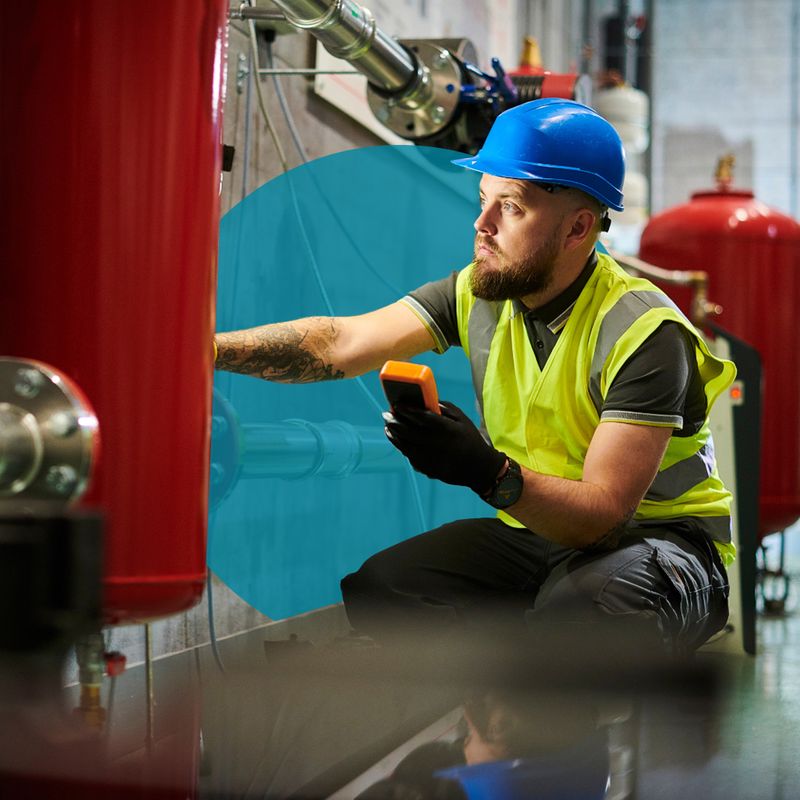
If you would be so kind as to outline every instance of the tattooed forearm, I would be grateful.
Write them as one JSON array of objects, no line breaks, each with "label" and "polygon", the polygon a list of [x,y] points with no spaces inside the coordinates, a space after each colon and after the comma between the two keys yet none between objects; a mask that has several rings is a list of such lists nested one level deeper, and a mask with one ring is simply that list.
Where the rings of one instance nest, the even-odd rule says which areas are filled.
[{"label": "tattooed forearm", "polygon": [[339,335],[336,318],[317,317],[264,326],[257,328],[215,335],[218,351],[216,369],[255,376],[276,382],[300,383],[339,379],[345,377],[344,371],[336,366],[331,355]]}]

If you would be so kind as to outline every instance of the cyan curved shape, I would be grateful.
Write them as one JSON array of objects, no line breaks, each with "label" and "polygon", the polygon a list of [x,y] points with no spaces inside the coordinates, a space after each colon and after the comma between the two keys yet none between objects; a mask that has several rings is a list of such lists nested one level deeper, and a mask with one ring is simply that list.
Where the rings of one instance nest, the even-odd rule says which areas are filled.
[{"label": "cyan curved shape", "polygon": [[[236,414],[240,464],[230,463],[237,448],[223,447],[215,433],[211,460],[239,474],[227,497],[209,515],[208,566],[238,595],[270,618],[281,619],[340,601],[339,580],[377,550],[456,518],[491,515],[492,511],[468,490],[432,481],[414,472],[380,435],[385,401],[375,372],[355,380],[283,386],[229,373],[217,373],[214,385]],[[222,218],[220,230],[217,330],[226,331],[306,316],[359,314],[391,303],[418,286],[462,268],[471,260],[479,175],[449,164],[459,153],[428,147],[384,146],[345,151],[303,165],[261,186]],[[415,359],[432,367],[442,399],[454,401],[477,420],[469,366],[459,347],[441,356],[430,353]],[[275,475],[285,462],[287,475]],[[305,471],[320,462],[315,475]]]}]

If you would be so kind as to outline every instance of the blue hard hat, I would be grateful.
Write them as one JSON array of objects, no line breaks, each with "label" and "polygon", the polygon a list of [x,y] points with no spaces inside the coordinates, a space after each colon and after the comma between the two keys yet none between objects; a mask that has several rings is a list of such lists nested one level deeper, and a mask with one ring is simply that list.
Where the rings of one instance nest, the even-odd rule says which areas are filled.
[{"label": "blue hard hat", "polygon": [[620,137],[611,124],[589,107],[567,99],[545,98],[524,103],[506,110],[496,118],[483,146],[475,156],[453,160],[453,164],[498,177],[538,181],[577,188],[592,196],[604,205],[622,212],[622,188],[625,172],[625,154]]}]

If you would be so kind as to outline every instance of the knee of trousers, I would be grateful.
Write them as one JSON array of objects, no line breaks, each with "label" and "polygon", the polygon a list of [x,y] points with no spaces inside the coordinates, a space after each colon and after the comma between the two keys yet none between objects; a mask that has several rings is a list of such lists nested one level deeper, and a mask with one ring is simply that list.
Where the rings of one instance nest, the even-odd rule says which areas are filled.
[{"label": "knee of trousers", "polygon": [[555,571],[545,583],[535,605],[536,611],[569,616],[586,613],[658,615],[664,604],[664,588],[660,581],[653,581],[653,570],[661,571],[652,548],[642,543],[627,549],[625,553],[616,554],[608,564],[580,563],[581,559],[571,565],[565,565],[563,572]]},{"label": "knee of trousers", "polygon": [[566,575],[551,585],[545,585],[537,597],[533,610],[536,615],[550,614],[559,616],[580,617],[602,611],[607,613],[613,612],[615,603],[609,606],[609,593],[608,578],[600,574],[586,573],[577,576]]},{"label": "knee of trousers", "polygon": [[662,551],[669,544],[641,542],[614,553],[605,563],[581,563],[581,559],[558,575],[553,574],[546,582],[536,604],[534,614],[536,619],[579,620],[582,615],[601,615],[607,620],[614,618],[650,627],[654,622],[665,640],[669,639],[687,649],[693,649],[720,626],[715,619],[726,617],[727,607],[721,592],[708,583],[709,579],[701,570],[684,569],[680,574]]},{"label": "knee of trousers", "polygon": [[376,555],[369,559],[356,571],[345,576],[340,583],[343,600],[346,606],[365,603],[372,603],[384,600],[395,593],[393,571],[385,565]]},{"label": "knee of trousers", "polygon": [[419,608],[415,600],[415,595],[404,591],[401,585],[402,581],[390,564],[385,564],[378,554],[367,561],[356,571],[345,576],[340,583],[344,608],[351,626],[360,632],[378,639],[384,639],[388,631],[407,626]]},{"label": "knee of trousers", "polygon": [[665,622],[659,600],[648,592],[634,589],[620,576],[610,576],[603,572],[580,570],[575,573],[564,575],[550,586],[545,586],[534,604],[534,608],[525,614],[526,623],[532,632],[558,631],[569,645],[579,647],[589,661],[608,652],[627,652],[634,642],[643,645],[648,652],[660,651],[665,643]]}]

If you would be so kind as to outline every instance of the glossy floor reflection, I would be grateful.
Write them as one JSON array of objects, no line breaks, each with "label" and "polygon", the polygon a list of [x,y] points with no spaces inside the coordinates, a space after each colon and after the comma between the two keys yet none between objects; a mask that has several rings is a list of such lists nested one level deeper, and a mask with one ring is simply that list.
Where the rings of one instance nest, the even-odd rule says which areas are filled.
[{"label": "glossy floor reflection", "polygon": [[[438,769],[456,769],[457,778],[483,778],[486,770],[466,773],[464,709],[471,703],[474,729],[486,733],[503,721],[520,722],[521,737],[493,737],[489,749],[498,760],[525,762],[517,774],[533,780],[515,793],[500,793],[497,782],[483,798],[538,800],[567,796],[572,800],[596,800],[601,794],[543,794],[544,778],[566,777],[573,790],[579,777],[596,789],[595,768],[606,766],[612,780],[603,800],[795,800],[800,794],[800,613],[790,611],[786,617],[758,617],[758,656],[702,653],[693,664],[659,672],[645,654],[584,633],[572,651],[557,640],[537,640],[527,653],[522,646],[473,649],[448,647],[426,654],[409,646],[393,654],[346,636],[330,641],[331,619],[296,620],[279,627],[257,629],[219,642],[224,674],[207,646],[153,662],[154,716],[152,754],[146,745],[148,723],[144,669],[134,666],[119,677],[103,737],[77,738],[74,688],[62,702],[33,704],[29,698],[5,698],[7,728],[0,751],[0,771],[15,773],[18,783],[59,786],[67,776],[96,787],[98,774],[111,786],[138,792],[146,772],[151,784],[165,777],[186,784],[186,796],[206,800],[294,798],[352,800],[387,778],[417,749],[432,742],[453,743],[453,748],[427,748]],[[604,655],[587,671],[580,652]],[[593,726],[606,737],[607,751],[599,749]],[[416,768],[434,769],[417,759]],[[441,796],[422,793],[415,800]]]},{"label": "glossy floor reflection", "polygon": [[724,660],[731,669],[729,685],[724,694],[715,742],[708,758],[695,765],[652,764],[640,775],[639,794],[642,798],[674,798],[678,790],[687,797],[732,798],[739,800],[794,800],[800,796],[800,613],[791,611],[784,617],[758,616],[758,656],[725,656]]},{"label": "glossy floor reflection", "polygon": [[[537,721],[538,730],[526,740],[540,748],[548,736],[568,733],[566,709],[592,705],[599,709],[598,726],[607,735],[610,784],[605,799],[694,797],[751,800],[800,797],[800,756],[796,731],[800,712],[800,617],[759,618],[760,655],[702,654],[697,669],[651,674],[644,682],[626,654],[603,661],[606,672],[592,676],[590,691],[583,683],[586,675],[563,668],[573,657],[537,660],[530,674],[519,667],[504,672],[507,654],[495,654],[470,665],[470,654],[455,654],[456,669],[438,662],[428,671],[412,651],[400,659],[387,659],[380,649],[309,647],[298,650],[290,643],[256,667],[258,631],[246,658],[230,661],[248,667],[216,677],[210,664],[204,665],[204,738],[212,769],[201,781],[201,797],[293,798],[351,800],[387,777],[419,746],[433,741],[452,742],[465,732],[459,724],[465,691],[477,681],[483,688],[493,683],[516,696],[524,718]],[[550,797],[536,780],[520,794],[489,794],[493,799]],[[540,760],[537,769],[556,763],[563,769],[567,745]],[[578,773],[588,750],[576,739],[575,762],[564,774]],[[538,755],[527,753],[529,766]]]},{"label": "glossy floor reflection", "polygon": [[[713,707],[682,696],[640,697],[628,707],[615,696],[607,698],[604,723],[609,735],[611,781],[606,796],[607,800],[670,800],[678,797],[735,800],[794,800],[800,796],[800,613],[791,611],[783,617],[758,616],[758,655],[702,654],[698,660],[720,667],[723,689]],[[336,794],[336,800],[347,800],[390,773],[410,749],[407,745]],[[443,720],[438,736],[443,739],[452,738],[452,716]],[[533,799],[542,796],[533,785],[528,794],[514,795]]]}]

